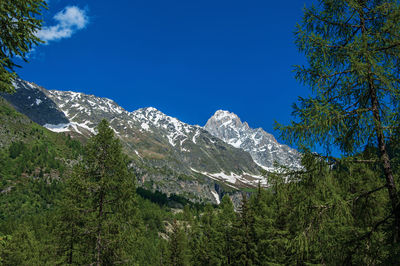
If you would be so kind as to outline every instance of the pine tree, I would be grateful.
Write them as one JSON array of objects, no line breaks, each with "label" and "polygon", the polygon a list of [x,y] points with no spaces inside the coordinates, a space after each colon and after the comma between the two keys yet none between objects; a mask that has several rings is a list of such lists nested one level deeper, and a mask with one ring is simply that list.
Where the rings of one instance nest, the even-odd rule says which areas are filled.
[{"label": "pine tree", "polygon": [[169,250],[168,257],[168,261],[169,265],[174,266],[181,266],[188,265],[186,250],[187,242],[185,233],[182,229],[178,223],[176,219],[175,219],[172,224],[172,230],[169,235],[168,252]]},{"label": "pine tree", "polygon": [[0,256],[2,265],[42,265],[46,262],[42,256],[41,258],[41,251],[43,251],[43,248],[41,244],[37,239],[33,231],[29,226],[21,224],[19,228],[15,230],[11,236],[5,237],[4,244],[3,248],[0,249]]},{"label": "pine tree", "polygon": [[16,77],[14,70],[17,66],[14,61],[15,57],[22,57],[26,62],[26,56],[34,46],[40,43],[40,39],[36,37],[36,33],[41,27],[42,21],[37,17],[41,15],[41,10],[46,7],[46,0],[2,0],[0,3],[0,41],[1,45],[0,52],[0,92],[5,92],[9,93],[15,91],[11,81]]},{"label": "pine tree", "polygon": [[220,265],[223,257],[222,250],[223,242],[221,231],[218,230],[218,223],[214,208],[210,205],[207,205],[204,210],[204,213],[200,214],[199,221],[192,228],[191,241],[192,261],[194,265]]},{"label": "pine tree", "polygon": [[234,248],[233,265],[243,265],[247,266],[254,265],[259,265],[256,243],[254,228],[254,213],[250,205],[246,194],[243,194],[243,198],[240,212],[239,216],[234,225],[233,230],[233,242]]},{"label": "pine tree", "polygon": [[282,219],[289,213],[281,207],[279,210],[277,207],[277,202],[281,205],[286,205],[286,201],[282,192],[282,191],[277,190],[273,193],[262,188],[259,183],[257,192],[251,197],[250,202],[251,209],[253,210],[254,216],[254,233],[255,235],[258,260],[261,265],[268,265],[282,263],[288,263],[289,261],[286,255],[288,235],[287,228],[287,223],[285,219]]},{"label": "pine tree", "polygon": [[88,247],[86,242],[85,244],[87,218],[90,216],[85,215],[89,212],[88,201],[90,194],[85,182],[86,180],[81,178],[84,170],[81,164],[74,168],[72,176],[67,180],[60,201],[58,202],[56,234],[58,238],[58,254],[60,258],[59,261],[66,264],[83,264],[87,259],[86,254]]},{"label": "pine tree", "polygon": [[137,216],[134,179],[128,167],[128,160],[122,152],[121,145],[106,121],[104,119],[97,127],[98,134],[92,137],[86,146],[83,160],[81,165],[76,167],[73,175],[66,188],[65,201],[61,208],[61,217],[67,221],[60,229],[61,235],[70,236],[64,238],[67,246],[64,250],[67,263],[75,263],[74,254],[79,258],[78,262],[100,265],[117,263],[132,264],[132,257],[134,253],[136,230],[139,223]]},{"label": "pine tree", "polygon": [[400,89],[400,69],[398,64],[400,51],[400,5],[396,0],[318,0],[319,8],[306,9],[303,21],[296,31],[296,44],[308,59],[308,65],[297,67],[297,79],[311,88],[313,95],[308,98],[299,98],[300,105],[295,105],[293,113],[298,120],[287,127],[278,125],[284,137],[290,142],[312,148],[318,145],[324,146],[328,152],[332,144],[348,155],[355,155],[366,146],[375,146],[379,154],[379,162],[383,170],[382,174],[385,178],[385,184],[391,204],[391,213],[393,217],[393,243],[400,243],[400,214],[399,197],[390,157],[387,151],[387,140],[391,138],[394,130],[399,127]]},{"label": "pine tree", "polygon": [[221,265],[232,265],[233,261],[234,252],[233,239],[233,226],[235,222],[236,216],[233,204],[231,200],[228,195],[224,195],[219,206],[219,212],[217,218],[217,224],[216,229],[221,235],[221,239],[219,244],[221,245]]},{"label": "pine tree", "polygon": [[202,228],[200,221],[200,216],[203,215],[199,212],[198,211],[197,215],[193,221],[190,225],[190,232],[188,238],[189,253],[190,257],[190,261],[192,265],[202,265],[203,254],[202,239],[203,235]]}]

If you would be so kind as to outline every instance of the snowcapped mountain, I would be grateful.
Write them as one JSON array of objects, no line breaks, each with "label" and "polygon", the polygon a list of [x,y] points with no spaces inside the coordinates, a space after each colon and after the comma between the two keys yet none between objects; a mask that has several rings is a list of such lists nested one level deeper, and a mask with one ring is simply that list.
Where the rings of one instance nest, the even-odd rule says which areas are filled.
[{"label": "snowcapped mountain", "polygon": [[194,171],[215,173],[223,172],[239,174],[246,173],[256,175],[260,173],[249,155],[239,149],[235,149],[216,138],[200,127],[189,125],[167,115],[152,107],[139,109],[133,112],[128,112],[111,100],[81,93],[58,91],[47,91],[46,95],[57,104],[58,108],[62,111],[69,120],[68,124],[55,125],[45,124],[44,126],[53,131],[75,131],[82,134],[95,134],[95,126],[103,119],[107,119],[116,134],[126,146],[127,150],[143,158],[154,159],[159,159],[167,157],[171,159],[179,159],[179,165],[175,165],[188,173]]},{"label": "snowcapped mountain", "polygon": [[266,132],[261,128],[253,129],[245,122],[242,123],[240,119],[236,114],[227,111],[219,110],[207,121],[207,123],[204,128],[213,135],[219,138],[229,144],[237,148],[241,148],[245,151],[249,152],[255,162],[266,170],[274,170],[274,163],[277,162],[279,164],[293,168],[300,168],[300,156],[297,151],[285,145],[279,144],[274,137],[274,136]]},{"label": "snowcapped mountain", "polygon": [[93,95],[86,95],[86,94],[69,91],[43,90],[47,97],[52,100],[68,119],[69,123],[53,124],[48,123],[44,124],[45,127],[53,131],[60,132],[76,132],[83,135],[88,136],[95,134],[95,128],[102,119],[109,120],[110,124],[114,124],[119,120],[129,119],[129,113],[122,108],[110,99],[97,97]]},{"label": "snowcapped mountain", "polygon": [[182,195],[194,201],[209,201],[218,203],[221,196],[225,193],[232,193],[246,187],[255,187],[260,182],[266,185],[266,177],[262,176],[260,167],[254,162],[249,153],[234,147],[217,138],[201,127],[187,124],[167,115],[152,107],[140,109],[132,112],[128,112],[110,99],[69,91],[47,90],[33,83],[19,80],[14,83],[17,92],[12,95],[3,96],[19,110],[34,121],[55,132],[64,132],[79,137],[88,137],[95,133],[95,127],[103,119],[108,120],[116,135],[120,138],[126,152],[133,160],[132,165],[136,172],[139,184],[153,190],[159,190],[168,194],[173,193]]}]

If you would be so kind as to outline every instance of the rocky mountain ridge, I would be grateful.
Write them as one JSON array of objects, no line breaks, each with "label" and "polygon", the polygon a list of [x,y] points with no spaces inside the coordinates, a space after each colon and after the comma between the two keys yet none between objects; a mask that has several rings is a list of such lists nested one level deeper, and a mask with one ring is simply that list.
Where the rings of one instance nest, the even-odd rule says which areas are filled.
[{"label": "rocky mountain ridge", "polygon": [[[261,166],[265,169],[271,169],[251,153],[245,151],[246,146],[238,145],[239,141],[246,143],[250,141],[241,139],[228,138],[230,130],[243,132],[250,129],[246,123],[241,123],[237,116],[230,114],[231,119],[220,117],[225,112],[219,111],[212,117],[204,128],[187,124],[167,115],[152,107],[142,108],[132,112],[128,112],[112,100],[91,95],[70,91],[47,90],[31,82],[16,80],[14,84],[17,92],[12,95],[2,95],[18,110],[39,124],[54,132],[63,132],[74,136],[87,138],[94,134],[96,125],[103,119],[107,119],[115,133],[120,139],[126,152],[132,159],[132,167],[135,171],[140,185],[152,190],[158,190],[168,194],[179,194],[195,201],[206,201],[218,203],[223,194],[228,193],[233,197],[241,198],[238,191],[244,188],[254,188],[260,183],[265,186],[268,182]],[[228,130],[224,133],[219,129]],[[227,127],[228,124],[235,127]],[[257,146],[252,149],[260,148]]]},{"label": "rocky mountain ridge", "polygon": [[254,129],[249,127],[248,122],[242,122],[237,115],[228,111],[218,110],[207,122],[204,128],[214,136],[237,148],[243,149],[245,151],[249,152],[255,162],[265,170],[272,171],[276,170],[275,163],[294,169],[298,169],[301,167],[300,162],[300,154],[294,149],[282,144],[278,143],[274,136],[266,132],[261,128]]},{"label": "rocky mountain ridge", "polygon": [[96,125],[103,119],[108,120],[116,135],[120,138],[126,152],[132,159],[132,167],[135,171],[140,185],[152,190],[158,190],[168,194],[175,193],[186,197],[194,201],[206,201],[218,203],[223,194],[229,193],[234,197],[240,197],[239,189],[255,187],[260,182],[266,185],[266,177],[262,175],[260,167],[254,162],[249,154],[240,149],[235,148],[212,135],[201,127],[189,125],[174,118],[166,115],[154,108],[144,108],[131,112],[126,111],[112,100],[70,91],[63,91],[47,90],[31,82],[16,80],[14,84],[16,88],[16,93],[12,95],[3,95],[16,109],[25,114],[32,120],[54,132],[62,132],[72,135],[86,138],[94,134]]}]

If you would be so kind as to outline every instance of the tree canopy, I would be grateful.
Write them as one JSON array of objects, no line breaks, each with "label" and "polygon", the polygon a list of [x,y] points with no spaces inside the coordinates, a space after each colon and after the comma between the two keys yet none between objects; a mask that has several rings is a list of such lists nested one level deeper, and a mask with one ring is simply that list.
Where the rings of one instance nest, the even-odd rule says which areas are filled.
[{"label": "tree canopy", "polygon": [[42,20],[39,18],[41,14],[41,10],[47,7],[45,0],[2,0],[0,3],[0,92],[5,92],[9,93],[14,91],[12,81],[16,76],[14,68],[19,66],[15,62],[15,58],[18,57],[26,61],[27,61],[27,55],[33,47],[41,42],[39,38],[35,35],[42,25]]},{"label": "tree canopy", "polygon": [[400,86],[400,6],[398,1],[392,0],[318,0],[318,6],[305,10],[303,21],[296,29],[296,43],[300,51],[304,53],[309,65],[296,67],[296,79],[311,88],[313,95],[307,98],[299,98],[299,104],[295,104],[293,114],[297,120],[286,126],[278,125],[283,137],[290,142],[312,148],[319,144],[328,150],[335,146],[346,155],[354,155],[370,147],[375,147],[378,152],[378,159],[381,166],[392,207],[392,212],[395,218],[394,242],[400,241],[400,215],[399,198],[388,149],[388,143],[399,129]]}]

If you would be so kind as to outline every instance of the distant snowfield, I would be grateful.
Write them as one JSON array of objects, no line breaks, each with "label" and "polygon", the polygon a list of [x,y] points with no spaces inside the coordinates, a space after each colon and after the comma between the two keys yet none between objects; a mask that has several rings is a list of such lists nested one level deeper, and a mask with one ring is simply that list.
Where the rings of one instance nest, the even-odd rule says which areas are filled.
[{"label": "distant snowfield", "polygon": [[[195,169],[191,168],[191,170],[197,173],[199,173],[211,178],[212,179],[227,182],[231,184],[233,188],[237,188],[237,182],[247,184],[253,186],[257,186],[260,182],[260,185],[264,187],[268,186],[267,177],[263,176],[254,175],[246,173],[238,174],[231,172],[229,175],[223,172],[217,173],[211,173],[199,171]],[[243,177],[245,177],[245,176],[253,178],[255,180],[249,180]]]},{"label": "distant snowfield", "polygon": [[84,123],[80,123],[72,122],[65,124],[59,124],[55,125],[51,124],[46,124],[43,126],[51,131],[59,133],[64,132],[75,131],[81,134],[83,133],[79,130],[79,128],[83,129],[82,128],[87,130],[93,134],[96,134],[96,131],[92,128],[87,125],[91,122],[87,121]]},{"label": "distant snowfield", "polygon": [[69,129],[70,123],[66,123],[68,124],[59,124],[55,125],[51,124],[47,124],[43,125],[43,126],[51,131],[59,133],[62,132],[67,132],[71,130]]}]

